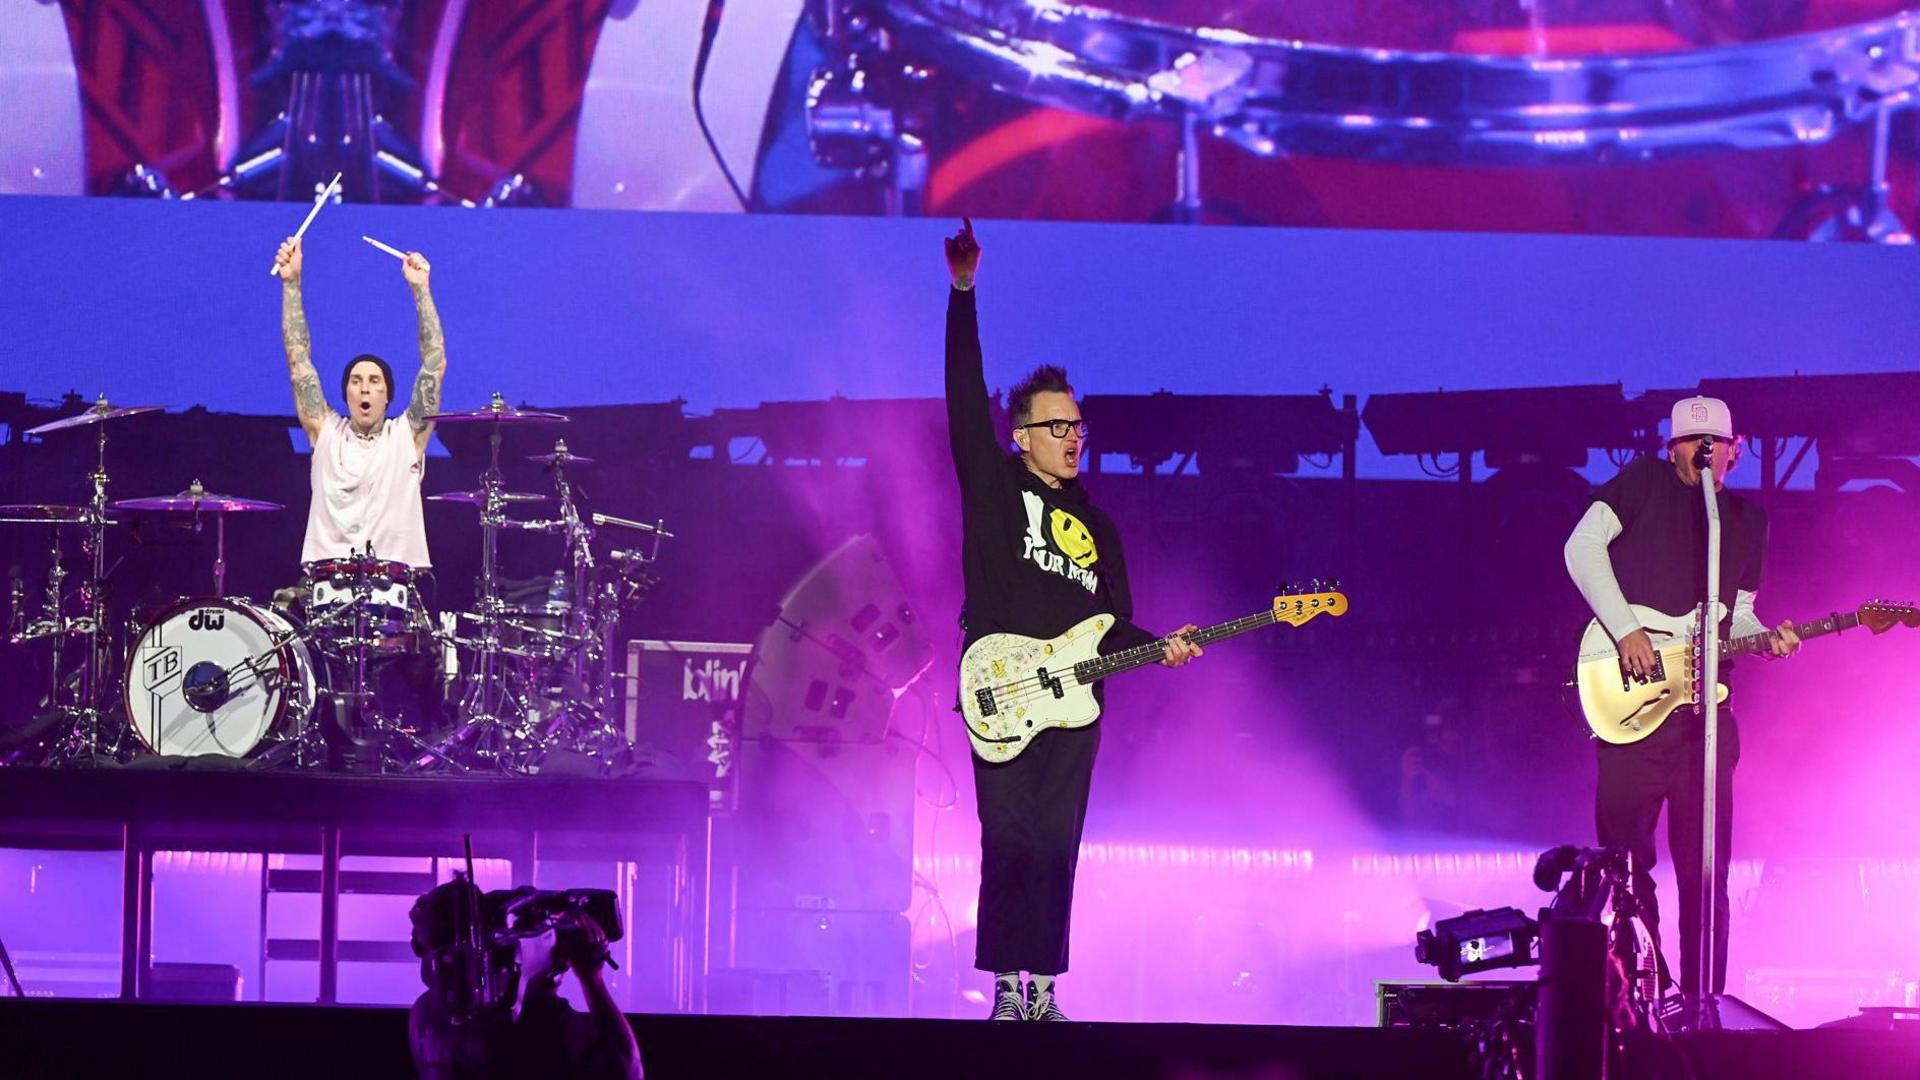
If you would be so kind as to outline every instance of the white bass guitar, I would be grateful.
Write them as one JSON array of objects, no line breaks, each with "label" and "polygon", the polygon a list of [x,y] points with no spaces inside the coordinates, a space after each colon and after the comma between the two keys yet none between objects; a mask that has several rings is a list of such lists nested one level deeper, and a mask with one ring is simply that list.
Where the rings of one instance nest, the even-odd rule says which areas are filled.
[{"label": "white bass guitar", "polygon": [[[974,752],[986,762],[1001,763],[1017,757],[1041,731],[1051,727],[1081,727],[1096,721],[1101,710],[1092,688],[1101,678],[1161,661],[1168,638],[1105,656],[1099,655],[1099,645],[1116,620],[1105,614],[1088,618],[1054,639],[1042,640],[1015,634],[987,634],[967,649],[960,667],[960,704]],[[1278,623],[1299,626],[1321,615],[1339,616],[1348,610],[1348,599],[1328,585],[1313,584],[1314,592],[1276,596],[1269,610],[1187,633],[1185,640],[1203,645]]]}]

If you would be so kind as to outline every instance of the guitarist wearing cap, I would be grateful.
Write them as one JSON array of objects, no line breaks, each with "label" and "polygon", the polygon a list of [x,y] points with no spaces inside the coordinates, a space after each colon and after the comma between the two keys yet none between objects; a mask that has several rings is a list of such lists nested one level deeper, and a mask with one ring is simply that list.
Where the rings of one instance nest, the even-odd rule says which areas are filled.
[{"label": "guitarist wearing cap", "polygon": [[[951,278],[946,331],[946,397],[951,446],[962,498],[965,644],[998,632],[1050,638],[1101,612],[1114,617],[1102,650],[1152,645],[1156,636],[1131,623],[1132,600],[1117,531],[1109,518],[1092,504],[1078,479],[1088,431],[1064,371],[1051,365],[1037,369],[1009,393],[1012,431],[996,431],[991,416],[976,315],[975,279],[981,255],[970,221],[944,244]],[[982,845],[976,967],[996,975],[992,1020],[1065,1020],[1056,998],[1054,978],[1067,969],[1069,920],[1075,870],[1100,728],[1093,725],[1043,730],[1020,756],[995,764],[973,757]],[[1202,651],[1178,635],[1197,629],[1189,625],[1166,640],[1161,664],[1180,668]],[[1033,976],[1022,994],[1021,972]]]},{"label": "guitarist wearing cap", "polygon": [[[1696,460],[1704,437],[1712,436],[1711,460],[1721,523],[1720,611],[1731,613],[1716,622],[1719,633],[1768,635],[1768,652],[1777,658],[1793,655],[1801,642],[1790,621],[1769,632],[1754,613],[1767,535],[1767,519],[1761,507],[1724,489],[1724,477],[1736,459],[1730,410],[1720,399],[1693,396],[1673,406],[1666,459],[1643,455],[1601,487],[1563,549],[1571,577],[1618,651],[1618,665],[1635,680],[1655,674],[1656,647],[1635,606],[1682,617],[1705,601],[1706,521]],[[1654,832],[1663,801],[1668,809],[1668,847],[1679,873],[1680,987],[1690,993],[1698,987],[1700,891],[1687,884],[1701,863],[1703,730],[1694,709],[1682,707],[1644,737],[1621,745],[1599,741],[1596,819],[1599,844],[1631,851],[1635,892],[1645,905],[1646,922],[1657,934],[1658,914],[1651,875],[1656,860]],[[1728,924],[1727,873],[1731,852],[1732,772],[1739,756],[1738,728],[1730,709],[1721,709],[1717,748],[1715,934],[1711,993],[1724,989]],[[1722,664],[1723,681],[1732,664]]]}]

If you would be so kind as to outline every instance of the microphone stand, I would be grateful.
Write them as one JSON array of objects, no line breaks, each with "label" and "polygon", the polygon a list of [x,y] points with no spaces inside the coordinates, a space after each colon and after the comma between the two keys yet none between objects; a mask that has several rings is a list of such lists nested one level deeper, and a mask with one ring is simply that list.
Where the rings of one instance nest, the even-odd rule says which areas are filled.
[{"label": "microphone stand", "polygon": [[1716,849],[1717,825],[1717,777],[1719,641],[1718,597],[1720,590],[1721,526],[1712,458],[1714,436],[1703,436],[1696,456],[1707,526],[1706,600],[1699,610],[1694,653],[1696,710],[1702,721],[1704,759],[1701,812],[1700,911],[1696,985],[1690,988],[1696,1031],[1719,1028],[1714,990],[1717,908],[1716,870],[1719,854]]}]

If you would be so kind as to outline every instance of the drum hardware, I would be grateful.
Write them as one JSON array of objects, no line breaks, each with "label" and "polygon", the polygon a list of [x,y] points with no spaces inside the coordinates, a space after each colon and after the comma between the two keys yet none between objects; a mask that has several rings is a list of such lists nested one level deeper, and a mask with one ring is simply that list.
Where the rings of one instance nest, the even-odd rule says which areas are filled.
[{"label": "drum hardware", "polygon": [[352,550],[347,557],[307,563],[310,618],[300,635],[315,642],[318,653],[347,672],[345,686],[329,679],[328,704],[337,733],[355,746],[376,748],[383,755],[411,767],[425,767],[435,761],[466,772],[465,766],[441,753],[417,733],[377,709],[369,666],[376,655],[385,660],[413,654],[424,641],[437,646],[438,641],[413,589],[414,569],[409,565],[379,559],[370,543],[365,551]]},{"label": "drum hardware", "polygon": [[477,605],[480,636],[477,645],[478,663],[461,707],[463,725],[436,750],[444,756],[463,743],[466,751],[482,761],[504,768],[515,767],[510,755],[523,746],[527,734],[524,724],[515,724],[505,712],[513,695],[502,663],[501,623],[504,606],[499,598],[498,535],[509,524],[504,512],[509,503],[531,501],[506,491],[500,469],[500,445],[505,425],[569,422],[570,418],[560,414],[512,408],[497,391],[486,408],[469,412],[433,414],[425,419],[435,423],[486,423],[489,429],[489,463],[476,492],[458,493],[466,497],[442,500],[468,503],[481,507],[482,559]]},{"label": "drum hardware", "polygon": [[[491,494],[484,489],[471,491],[441,493],[425,497],[429,501],[444,502],[468,505],[485,506],[491,497],[500,504],[515,504],[545,501],[548,497],[544,494],[523,492],[502,491]],[[501,524],[505,527],[525,527],[516,522],[506,521]]]},{"label": "drum hardware", "polygon": [[927,93],[931,71],[892,52],[886,29],[867,13],[837,19],[840,58],[813,70],[807,82],[804,118],[809,147],[816,161],[825,167],[844,170],[860,178],[884,183],[884,212],[890,216],[926,214],[924,199],[929,177],[929,159],[925,140],[926,116],[934,109]]},{"label": "drum hardware", "polygon": [[25,581],[15,576],[10,583],[11,615],[7,640],[15,645],[38,640],[50,641],[50,674],[46,701],[48,712],[58,715],[67,733],[54,744],[65,754],[85,753],[92,745],[91,739],[80,746],[69,746],[76,730],[93,722],[85,714],[85,692],[76,673],[66,670],[66,640],[69,636],[96,637],[97,626],[91,614],[70,615],[65,582],[70,575],[64,564],[61,528],[86,524],[87,508],[59,506],[35,505],[0,507],[0,521],[46,523],[49,527],[49,568],[38,618],[30,617],[27,609]]},{"label": "drum hardware", "polygon": [[1803,198],[1776,230],[1776,236],[1824,241],[1861,240],[1872,243],[1911,244],[1914,239],[1892,206],[1888,171],[1891,126],[1894,110],[1912,105],[1914,86],[1920,75],[1909,59],[1899,62],[1880,55],[1862,80],[1860,110],[1871,114],[1873,124],[1866,181],[1856,189],[1821,185]]},{"label": "drum hardware", "polygon": [[[1786,178],[1755,220],[1761,235],[1902,242],[1908,232],[1886,203],[1884,136],[1891,110],[1911,108],[1916,13],[1895,0],[1864,0],[1839,12],[1746,1],[1601,10],[1589,5],[1436,5],[1416,18],[1396,18],[1368,4],[1279,5],[1206,0],[820,0],[808,5],[825,55],[808,80],[803,110],[784,121],[804,128],[814,162],[843,174],[893,213],[942,214],[999,203],[1001,216],[1042,216],[1117,143],[1152,156],[1174,199],[1122,210],[1123,220],[1216,218],[1284,224],[1290,214],[1387,195],[1430,165],[1496,174],[1510,165],[1568,167],[1575,190],[1611,190],[1651,163],[1633,183],[1647,188],[1689,173],[1681,160],[1779,152],[1824,165],[1862,145],[1872,155],[1862,182],[1802,189]],[[1335,201],[1274,196],[1239,174],[1203,176],[1200,159],[1222,160],[1222,148],[1273,164],[1255,176],[1290,176],[1310,189],[1364,173],[1383,178],[1350,183]],[[1050,154],[1060,187],[1042,190],[1013,182],[1012,161]],[[951,103],[971,91],[991,96],[984,102]],[[1811,152],[1830,143],[1838,152],[1814,159]],[[1618,167],[1622,179],[1588,174]]]},{"label": "drum hardware", "polygon": [[[56,561],[50,573],[47,613],[54,627],[48,633],[56,639],[70,633],[86,637],[87,649],[80,667],[78,689],[70,701],[61,701],[58,650],[55,645],[55,695],[49,705],[72,719],[65,736],[53,750],[50,764],[70,764],[94,761],[104,753],[117,754],[121,748],[117,737],[110,746],[104,742],[101,725],[112,660],[107,625],[105,540],[107,528],[116,523],[109,511],[106,494],[110,481],[106,463],[107,421],[161,411],[162,405],[112,406],[102,394],[93,406],[80,414],[31,428],[25,434],[39,438],[59,431],[90,426],[96,429],[97,456],[95,470],[88,476],[93,495],[85,508],[41,507],[45,514],[21,514],[22,507],[0,509],[0,518],[35,517],[39,520],[57,522],[54,546]],[[82,543],[87,569],[80,587],[80,603],[86,614],[72,621],[67,620],[59,584],[65,576],[58,563],[57,525],[71,523],[84,529]]]},{"label": "drum hardware", "polygon": [[[342,731],[358,742],[360,733],[369,733],[377,737],[383,752],[393,753],[391,744],[396,740],[412,750],[412,755],[394,755],[416,764],[435,760],[464,772],[466,767],[422,739],[419,734],[391,721],[372,708],[374,696],[369,689],[368,660],[375,643],[372,612],[374,577],[362,573],[353,583],[354,635],[352,639],[352,688],[344,692],[336,690],[331,694],[336,721]],[[373,548],[368,544],[366,564],[373,564]]]},{"label": "drum hardware", "polygon": [[553,451],[546,454],[528,455],[525,460],[543,465],[548,468],[563,467],[569,465],[581,465],[594,464],[597,459],[571,453],[568,449],[564,440],[557,440]]},{"label": "drum hardware", "polygon": [[20,644],[25,640],[26,618],[25,583],[16,569],[9,579],[9,613],[7,635],[10,644]]},{"label": "drum hardware", "polygon": [[[571,454],[564,440],[557,440],[551,454],[534,456],[552,473],[560,506],[552,528],[563,536],[570,566],[566,573],[557,570],[545,613],[561,618],[559,632],[530,626],[559,647],[555,656],[563,661],[558,670],[568,690],[552,722],[548,723],[543,752],[564,739],[585,752],[586,745],[604,743],[609,737],[625,742],[613,724],[614,710],[609,681],[601,677],[612,664],[612,640],[619,608],[596,591],[596,565],[592,549],[595,529],[581,518],[566,470],[569,465],[592,464],[592,459]],[[598,684],[599,694],[586,693]]]},{"label": "drum hardware", "polygon": [[114,509],[131,511],[186,512],[193,514],[193,529],[197,535],[202,529],[202,512],[213,514],[216,526],[216,546],[213,567],[213,596],[224,596],[224,579],[226,566],[224,537],[226,517],[228,513],[273,511],[283,509],[282,504],[233,496],[213,494],[206,491],[200,481],[195,479],[186,491],[174,496],[160,496],[121,500],[113,504]]},{"label": "drum hardware", "polygon": [[[480,506],[488,551],[497,541],[498,530],[512,529],[558,535],[566,547],[565,559],[549,580],[544,599],[507,600],[497,563],[484,559],[477,611],[450,613],[442,640],[447,646],[473,654],[464,676],[460,727],[435,748],[440,754],[508,771],[537,772],[550,752],[563,749],[613,762],[629,751],[623,731],[614,726],[613,642],[622,608],[654,584],[651,571],[663,541],[673,536],[662,525],[603,515],[583,515],[569,467],[592,464],[592,458],[573,453],[561,439],[549,453],[527,456],[553,473],[557,513],[550,519],[510,520],[499,509],[507,501],[532,502],[532,496],[508,500],[498,486],[497,424],[521,422],[510,414],[496,423],[495,454],[479,489],[444,500]],[[592,550],[598,524],[646,533],[647,542],[632,550],[612,552],[604,561]],[[495,420],[493,408],[473,414],[475,422]]]}]

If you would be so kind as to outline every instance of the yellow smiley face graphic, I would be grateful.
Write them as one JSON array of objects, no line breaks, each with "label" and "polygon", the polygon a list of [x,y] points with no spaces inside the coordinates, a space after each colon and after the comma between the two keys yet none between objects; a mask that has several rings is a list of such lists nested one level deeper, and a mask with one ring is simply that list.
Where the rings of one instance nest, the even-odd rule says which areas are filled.
[{"label": "yellow smiley face graphic", "polygon": [[1052,510],[1049,518],[1053,541],[1057,548],[1083,570],[1097,562],[1098,554],[1093,537],[1083,522],[1066,511],[1057,508]]}]

